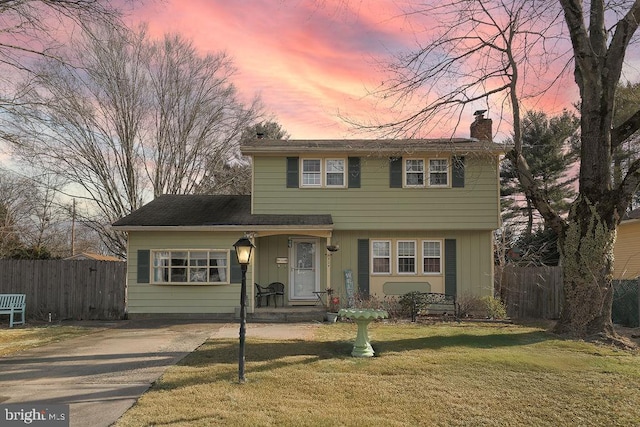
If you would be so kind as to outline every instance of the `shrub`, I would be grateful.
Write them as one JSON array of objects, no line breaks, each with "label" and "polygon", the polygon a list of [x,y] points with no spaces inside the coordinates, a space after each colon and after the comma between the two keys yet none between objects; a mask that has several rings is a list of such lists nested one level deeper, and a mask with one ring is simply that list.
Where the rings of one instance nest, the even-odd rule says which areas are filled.
[{"label": "shrub", "polygon": [[503,319],[507,317],[506,306],[503,301],[498,298],[491,296],[486,296],[481,298],[481,302],[483,303],[485,311],[486,311],[486,316],[491,319]]},{"label": "shrub", "polygon": [[421,309],[425,308],[426,304],[426,298],[424,294],[418,291],[413,291],[405,294],[401,296],[399,300],[399,304],[401,308],[401,313],[405,315],[410,317],[412,322],[416,322],[416,317]]},{"label": "shrub", "polygon": [[392,296],[385,296],[381,299],[375,294],[366,294],[355,292],[353,299],[353,308],[368,309],[383,309],[387,311],[389,315],[389,318],[398,318],[401,314],[400,306],[396,298]]},{"label": "shrub", "polygon": [[484,305],[479,297],[468,294],[463,294],[457,298],[458,308],[458,314],[460,318],[479,317],[483,317],[485,314],[485,310]]},{"label": "shrub", "polygon": [[459,310],[459,317],[463,318],[468,317],[484,317],[492,319],[503,319],[507,317],[506,305],[498,298],[490,296],[479,297],[467,294],[464,294],[457,299]]}]

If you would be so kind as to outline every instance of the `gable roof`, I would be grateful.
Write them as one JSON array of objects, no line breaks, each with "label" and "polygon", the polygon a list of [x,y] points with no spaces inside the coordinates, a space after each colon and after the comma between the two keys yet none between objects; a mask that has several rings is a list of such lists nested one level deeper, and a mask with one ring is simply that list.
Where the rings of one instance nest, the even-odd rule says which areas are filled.
[{"label": "gable roof", "polygon": [[473,138],[451,138],[447,139],[392,139],[370,140],[361,139],[317,140],[291,140],[255,139],[244,142],[240,148],[244,155],[267,153],[293,153],[308,152],[312,153],[333,152],[396,155],[403,153],[420,152],[449,152],[459,154],[474,152],[479,153],[501,154],[510,148],[509,146],[488,141],[480,140]]},{"label": "gable roof", "polygon": [[638,208],[636,209],[626,213],[625,214],[622,219],[622,221],[635,220],[640,219],[640,208]]},{"label": "gable roof", "polygon": [[117,261],[119,262],[124,261],[123,259],[113,256],[99,254],[86,252],[82,252],[63,259],[68,260],[85,260],[108,261]]},{"label": "gable roof", "polygon": [[112,224],[113,227],[125,231],[135,229],[147,229],[153,227],[199,227],[252,226],[321,228],[325,229],[333,227],[332,217],[328,214],[306,215],[282,214],[251,214],[251,196],[225,195],[162,195]]}]

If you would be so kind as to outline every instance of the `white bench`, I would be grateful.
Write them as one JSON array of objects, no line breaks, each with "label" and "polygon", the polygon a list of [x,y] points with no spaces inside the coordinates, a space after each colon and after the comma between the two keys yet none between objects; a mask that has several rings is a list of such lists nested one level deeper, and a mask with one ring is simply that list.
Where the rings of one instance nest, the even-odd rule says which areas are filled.
[{"label": "white bench", "polygon": [[[10,314],[10,327],[13,327],[14,324],[25,324],[26,294],[0,294],[0,314]],[[21,313],[21,321],[14,321],[14,314]]]}]

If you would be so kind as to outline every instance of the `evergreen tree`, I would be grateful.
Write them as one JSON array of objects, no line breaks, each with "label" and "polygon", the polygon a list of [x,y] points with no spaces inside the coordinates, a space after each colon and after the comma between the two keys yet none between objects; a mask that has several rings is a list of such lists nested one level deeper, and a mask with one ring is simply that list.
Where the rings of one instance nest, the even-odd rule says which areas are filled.
[{"label": "evergreen tree", "polygon": [[[531,169],[531,173],[534,179],[541,183],[541,187],[548,201],[560,212],[567,213],[569,204],[575,196],[574,184],[577,177],[571,175],[570,167],[576,162],[577,154],[573,140],[580,121],[574,116],[565,110],[562,115],[549,118],[543,111],[531,111],[523,119],[523,154]],[[517,179],[516,172],[511,158],[501,164],[501,194],[505,211],[505,220],[522,216],[526,217],[525,235],[531,235],[536,221],[533,204],[531,200],[525,195]]]}]

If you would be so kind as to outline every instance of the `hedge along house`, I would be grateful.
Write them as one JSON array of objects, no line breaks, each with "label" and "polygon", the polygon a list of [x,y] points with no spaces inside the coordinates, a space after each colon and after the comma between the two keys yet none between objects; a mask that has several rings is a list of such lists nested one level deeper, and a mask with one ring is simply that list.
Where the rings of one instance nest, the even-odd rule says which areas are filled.
[{"label": "hedge along house", "polygon": [[[491,121],[479,114],[471,127],[471,139],[354,140],[276,140],[256,139],[241,146],[242,153],[252,158],[252,196],[174,195],[162,196],[115,223],[114,228],[128,232],[128,309],[130,315],[169,314],[233,315],[239,305],[240,275],[232,246],[242,235],[250,237],[256,247],[246,282],[264,285],[277,281],[285,284],[284,306],[308,306],[317,304],[316,292],[332,287],[345,305],[345,272],[350,271],[357,291],[379,297],[400,295],[413,290],[461,295],[490,296],[493,290],[493,260],[492,233],[499,225],[499,160],[505,148],[491,141]],[[250,313],[255,310],[255,287],[249,286]]]}]

